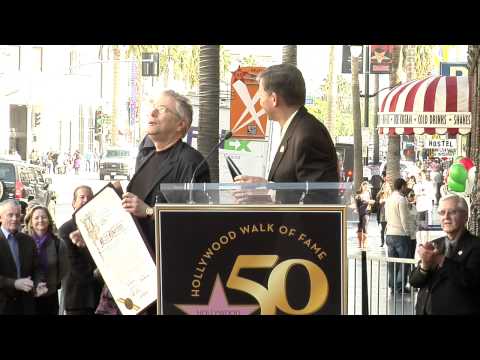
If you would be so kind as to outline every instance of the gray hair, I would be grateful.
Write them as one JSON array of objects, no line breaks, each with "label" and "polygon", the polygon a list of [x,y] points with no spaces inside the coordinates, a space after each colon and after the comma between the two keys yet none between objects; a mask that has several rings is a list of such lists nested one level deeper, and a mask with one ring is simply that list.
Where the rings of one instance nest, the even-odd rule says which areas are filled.
[{"label": "gray hair", "polygon": [[468,214],[468,205],[465,199],[462,197],[456,194],[449,194],[444,196],[438,201],[441,202],[449,200],[455,200],[456,204],[456,208],[465,212]]},{"label": "gray hair", "polygon": [[11,206],[21,207],[21,206],[18,201],[17,201],[13,199],[7,199],[1,202],[0,203],[0,214],[3,213],[4,210],[6,206],[10,205]]},{"label": "gray hair", "polygon": [[176,110],[179,115],[183,119],[187,122],[187,132],[190,127],[192,123],[193,117],[193,109],[189,99],[185,96],[181,95],[173,90],[165,90],[160,94],[168,96],[175,100],[176,106]]},{"label": "gray hair", "polygon": [[73,198],[74,203],[77,199],[78,193],[79,190],[84,189],[88,192],[91,197],[95,196],[94,195],[93,191],[91,187],[87,185],[80,185],[74,189]]}]

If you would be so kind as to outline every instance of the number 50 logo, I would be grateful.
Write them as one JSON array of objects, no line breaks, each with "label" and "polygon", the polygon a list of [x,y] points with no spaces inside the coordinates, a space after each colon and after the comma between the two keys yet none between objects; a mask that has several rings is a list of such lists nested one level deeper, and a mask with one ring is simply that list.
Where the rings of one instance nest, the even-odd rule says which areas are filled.
[{"label": "number 50 logo", "polygon": [[[261,315],[275,315],[277,307],[285,313],[292,315],[307,315],[317,312],[325,303],[327,299],[329,290],[328,280],[324,272],[319,266],[312,262],[304,259],[291,259],[283,261],[276,266],[279,256],[275,255],[239,255],[237,258],[227,282],[226,287],[244,292],[254,297],[260,305]],[[287,274],[294,265],[301,265],[306,269],[309,275],[310,283],[310,294],[308,302],[304,308],[300,309],[293,309],[288,302],[286,291],[286,282]],[[241,277],[239,275],[240,270],[248,268],[273,268],[268,279],[268,289],[252,280]]]}]

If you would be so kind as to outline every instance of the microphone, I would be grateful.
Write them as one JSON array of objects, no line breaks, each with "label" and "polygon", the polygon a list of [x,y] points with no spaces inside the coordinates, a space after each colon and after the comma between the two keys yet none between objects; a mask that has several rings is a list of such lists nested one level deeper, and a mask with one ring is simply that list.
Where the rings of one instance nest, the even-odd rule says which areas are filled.
[{"label": "microphone", "polygon": [[[193,185],[195,178],[196,174],[198,171],[209,158],[215,150],[217,150],[225,141],[226,140],[231,138],[233,134],[232,131],[228,131],[220,141],[220,142],[213,147],[207,155],[194,170],[193,174],[189,183]],[[189,202],[193,204],[192,196],[193,198],[193,189],[191,186],[190,191]]]},{"label": "microphone", "polygon": [[233,181],[237,176],[238,176],[242,174],[241,172],[232,159],[227,155],[225,155],[226,162],[231,175]]}]

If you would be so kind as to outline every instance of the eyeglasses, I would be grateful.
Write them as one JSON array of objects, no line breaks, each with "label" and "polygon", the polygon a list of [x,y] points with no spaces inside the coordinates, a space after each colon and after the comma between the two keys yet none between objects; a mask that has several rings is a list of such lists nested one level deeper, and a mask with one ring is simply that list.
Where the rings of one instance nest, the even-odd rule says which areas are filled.
[{"label": "eyeglasses", "polygon": [[158,117],[159,114],[166,113],[170,113],[174,115],[176,117],[180,119],[182,118],[180,114],[178,112],[174,111],[163,105],[159,105],[155,107],[154,105],[150,105],[152,106],[151,113],[150,111],[152,117]]},{"label": "eyeglasses", "polygon": [[451,209],[453,210],[440,210],[437,212],[439,216],[443,216],[442,217],[449,215],[452,216],[456,216],[459,213],[463,211],[464,210]]}]

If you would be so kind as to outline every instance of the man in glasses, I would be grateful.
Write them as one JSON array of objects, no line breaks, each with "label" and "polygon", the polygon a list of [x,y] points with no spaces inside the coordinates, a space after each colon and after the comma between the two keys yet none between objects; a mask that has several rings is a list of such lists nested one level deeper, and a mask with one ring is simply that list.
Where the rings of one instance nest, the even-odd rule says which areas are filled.
[{"label": "man in glasses", "polygon": [[446,237],[440,238],[419,246],[418,253],[420,257],[419,265],[412,271],[410,282],[413,287],[420,288],[417,300],[416,310],[417,314],[435,315],[452,314],[480,314],[480,239],[469,233],[465,226],[468,219],[468,206],[465,199],[452,193],[440,199],[438,209],[442,230],[446,233]]},{"label": "man in glasses", "polygon": [[[192,106],[187,98],[171,90],[167,90],[161,93],[159,97],[150,103],[147,115],[147,135],[140,145],[136,166],[136,171],[131,180],[123,197],[122,204],[125,209],[137,218],[150,248],[154,250],[155,232],[154,226],[153,207],[156,201],[163,202],[169,202],[159,188],[161,183],[187,183],[191,181],[196,169],[204,159],[202,154],[181,140],[191,127],[193,112]],[[205,161],[195,174],[193,182],[210,182],[210,177],[208,165]]]}]

